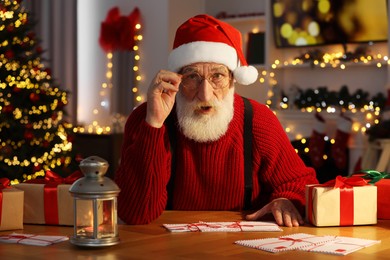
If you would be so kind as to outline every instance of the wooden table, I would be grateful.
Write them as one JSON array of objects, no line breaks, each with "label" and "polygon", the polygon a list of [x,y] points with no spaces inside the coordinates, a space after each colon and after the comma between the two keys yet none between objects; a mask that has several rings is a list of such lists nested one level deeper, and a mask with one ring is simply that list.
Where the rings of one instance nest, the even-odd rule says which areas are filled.
[{"label": "wooden table", "polygon": [[[291,228],[283,227],[283,231],[279,232],[217,232],[203,233],[199,232],[177,233],[171,233],[162,227],[162,224],[175,223],[188,223],[202,221],[237,221],[242,220],[239,212],[202,212],[166,211],[160,218],[148,225],[119,225],[120,244],[111,247],[99,248],[82,248],[74,246],[67,241],[45,247],[15,244],[0,243],[0,259],[26,259],[30,260],[41,259],[59,260],[64,259],[68,260],[95,259],[102,260],[129,259],[260,259],[271,257],[285,259],[363,259],[390,259],[390,220],[378,220],[378,225],[345,227],[316,227],[309,225]],[[336,235],[370,239],[383,241],[381,243],[360,250],[345,256],[339,256],[317,253],[298,251],[292,251],[277,253],[271,253],[234,244],[235,240],[275,237],[295,233],[305,233],[317,235]],[[61,235],[71,236],[73,232],[73,227],[36,225],[25,225],[23,230],[14,231],[32,234]],[[8,234],[13,231],[1,231],[0,235]]]}]

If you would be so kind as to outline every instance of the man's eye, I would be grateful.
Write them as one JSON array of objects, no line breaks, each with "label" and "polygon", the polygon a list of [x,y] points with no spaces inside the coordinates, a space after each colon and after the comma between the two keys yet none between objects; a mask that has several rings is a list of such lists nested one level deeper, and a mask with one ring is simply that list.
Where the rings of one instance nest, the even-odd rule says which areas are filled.
[{"label": "man's eye", "polygon": [[201,78],[199,74],[194,73],[189,75],[188,74],[188,78],[192,80],[197,80]]},{"label": "man's eye", "polygon": [[224,77],[224,75],[220,73],[216,73],[212,75],[212,79],[213,81],[216,80],[214,81],[222,80]]}]

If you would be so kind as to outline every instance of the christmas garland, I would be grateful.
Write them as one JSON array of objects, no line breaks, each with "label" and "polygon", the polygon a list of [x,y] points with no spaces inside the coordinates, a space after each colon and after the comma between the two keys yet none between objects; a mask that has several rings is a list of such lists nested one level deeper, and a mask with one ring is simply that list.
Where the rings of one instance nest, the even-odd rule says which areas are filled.
[{"label": "christmas garland", "polygon": [[340,107],[346,109],[350,109],[351,105],[356,109],[360,109],[366,106],[380,107],[378,108],[382,109],[386,102],[386,98],[383,93],[379,93],[374,96],[370,98],[369,93],[360,89],[351,94],[348,89],[349,88],[345,85],[341,87],[340,91],[329,91],[326,86],[324,87],[319,87],[316,89],[310,88],[303,90],[297,87],[296,95],[294,97],[288,96],[284,91],[282,94],[282,103],[288,104],[288,98],[293,98],[295,106],[300,109],[305,108],[325,108],[333,106],[334,107]]}]

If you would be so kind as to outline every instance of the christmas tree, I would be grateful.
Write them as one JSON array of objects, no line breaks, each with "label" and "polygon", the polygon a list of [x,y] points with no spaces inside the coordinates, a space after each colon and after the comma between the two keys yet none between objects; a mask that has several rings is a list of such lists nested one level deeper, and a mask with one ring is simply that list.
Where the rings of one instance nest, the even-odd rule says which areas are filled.
[{"label": "christmas tree", "polygon": [[1,0],[0,5],[0,176],[10,179],[12,184],[39,177],[44,176],[46,171],[50,170],[64,177],[73,172],[75,164],[72,151],[72,125],[66,122],[64,118],[65,114],[64,108],[67,103],[67,92],[60,89],[51,76],[50,69],[46,68],[42,62],[42,49],[33,31],[34,22],[29,19],[29,14],[21,4],[21,0]]}]

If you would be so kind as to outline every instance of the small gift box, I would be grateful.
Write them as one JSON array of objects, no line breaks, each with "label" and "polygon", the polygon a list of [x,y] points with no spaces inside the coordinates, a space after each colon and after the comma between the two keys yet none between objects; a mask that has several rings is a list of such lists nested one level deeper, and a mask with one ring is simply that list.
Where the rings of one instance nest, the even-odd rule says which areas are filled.
[{"label": "small gift box", "polygon": [[336,179],[323,184],[306,185],[306,215],[307,221],[316,226],[341,226],[358,225],[377,224],[377,187],[371,185],[364,179],[357,176],[348,177],[337,176]]},{"label": "small gift box", "polygon": [[354,176],[360,176],[365,179],[369,179],[369,184],[374,184],[377,188],[377,215],[378,219],[390,219],[390,173],[376,171],[374,170],[364,170],[360,172],[363,174],[357,174]]},{"label": "small gift box", "polygon": [[24,192],[13,187],[9,186],[9,180],[5,178],[1,178],[0,181],[0,231],[5,230],[10,230],[23,229],[23,206]]},{"label": "small gift box", "polygon": [[47,171],[44,179],[36,179],[15,185],[18,189],[23,190],[25,194],[24,211],[23,223],[34,224],[61,225],[68,225],[70,226],[74,224],[74,217],[73,198],[69,192],[69,188],[73,182],[82,176],[81,172],[77,171],[66,178],[62,178],[57,174],[51,171]]}]

